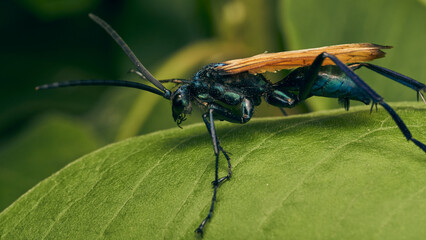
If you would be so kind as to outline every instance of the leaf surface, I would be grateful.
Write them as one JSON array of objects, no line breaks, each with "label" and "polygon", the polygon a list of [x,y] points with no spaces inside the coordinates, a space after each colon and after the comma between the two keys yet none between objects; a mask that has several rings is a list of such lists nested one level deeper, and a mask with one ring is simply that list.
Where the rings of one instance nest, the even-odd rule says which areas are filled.
[{"label": "leaf surface", "polygon": [[[354,107],[348,112],[336,110],[283,118],[255,119],[244,125],[217,123],[218,134],[225,149],[232,153],[233,178],[219,188],[217,203],[213,217],[206,227],[205,239],[382,239],[420,238],[426,234],[424,226],[426,219],[426,155],[412,143],[407,142],[384,109],[379,108],[378,112],[369,113],[369,107]],[[130,239],[192,239],[196,228],[208,212],[212,193],[211,181],[214,175],[214,157],[211,144],[204,126],[198,123],[181,130],[176,128],[129,139],[113,144],[80,158],[40,183],[0,214],[0,239],[28,238],[43,239],[95,239],[99,238]],[[426,142],[426,107],[420,103],[392,104],[415,136],[421,141]],[[226,163],[221,156],[220,175],[225,175],[227,170]]]},{"label": "leaf surface", "polygon": [[102,143],[94,132],[83,122],[74,118],[65,115],[49,113],[39,117],[30,122],[27,127],[15,136],[9,137],[7,142],[0,147],[0,212],[40,181],[57,171],[76,158],[88,153],[102,146]]}]

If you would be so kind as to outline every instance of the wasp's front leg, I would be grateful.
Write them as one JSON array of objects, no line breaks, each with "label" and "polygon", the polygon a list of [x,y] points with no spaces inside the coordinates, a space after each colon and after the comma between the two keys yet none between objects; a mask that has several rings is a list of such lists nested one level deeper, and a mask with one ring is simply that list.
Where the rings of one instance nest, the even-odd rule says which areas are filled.
[{"label": "wasp's front leg", "polygon": [[[199,226],[195,231],[200,234],[203,235],[203,230],[207,222],[212,216],[216,199],[217,190],[220,184],[224,181],[230,179],[232,175],[231,164],[230,159],[227,152],[221,147],[219,140],[217,136],[215,127],[214,123],[215,117],[220,120],[225,120],[231,122],[235,122],[244,123],[248,122],[251,118],[253,114],[253,104],[249,99],[243,98],[239,106],[240,106],[238,113],[234,113],[233,111],[222,106],[218,104],[210,104],[208,108],[208,112],[203,114],[202,117],[211,138],[215,155],[215,178],[213,182],[212,182],[214,190],[210,209],[207,217],[203,220]],[[219,159],[219,155],[221,151],[227,160],[228,164],[228,175],[220,178],[218,177]]]},{"label": "wasp's front leg", "polygon": [[[221,147],[219,139],[217,137],[216,133],[214,132],[213,136],[212,133],[212,126],[209,120],[209,113],[205,113],[202,117],[210,136],[211,136],[214,150],[216,157],[218,157],[219,153],[219,151],[222,152],[227,160],[228,164],[228,175],[217,180],[218,183],[222,182],[225,180],[230,178],[232,174],[231,167],[230,158],[227,152]],[[214,186],[216,180],[212,182]]]},{"label": "wasp's front leg", "polygon": [[[227,152],[223,149],[217,136],[215,131],[213,131],[214,127],[213,119],[210,115],[210,111],[212,111],[213,117],[219,120],[225,120],[231,122],[241,123],[245,123],[249,121],[253,115],[254,108],[252,101],[244,97],[241,102],[237,107],[238,110],[236,114],[230,109],[228,109],[218,104],[213,103],[209,105],[209,112],[203,114],[203,120],[211,137],[215,153],[217,156],[219,153],[219,151],[223,153],[228,163],[228,175],[224,177],[219,178],[217,181],[218,185],[225,180],[229,179],[232,175],[230,159]],[[215,184],[215,182],[212,183]]]}]

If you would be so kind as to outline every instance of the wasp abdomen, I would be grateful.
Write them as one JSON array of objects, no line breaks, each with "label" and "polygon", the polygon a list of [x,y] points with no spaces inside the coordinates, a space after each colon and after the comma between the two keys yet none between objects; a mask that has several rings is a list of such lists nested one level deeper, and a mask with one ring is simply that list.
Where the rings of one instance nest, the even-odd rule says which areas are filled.
[{"label": "wasp abdomen", "polygon": [[[319,73],[313,85],[311,90],[311,94],[315,96],[320,96],[336,98],[344,98],[361,101],[366,104],[370,103],[371,99],[367,93],[356,85],[353,81],[342,72],[330,71],[327,67],[326,70]],[[330,67],[335,68],[335,66],[327,66]]]}]

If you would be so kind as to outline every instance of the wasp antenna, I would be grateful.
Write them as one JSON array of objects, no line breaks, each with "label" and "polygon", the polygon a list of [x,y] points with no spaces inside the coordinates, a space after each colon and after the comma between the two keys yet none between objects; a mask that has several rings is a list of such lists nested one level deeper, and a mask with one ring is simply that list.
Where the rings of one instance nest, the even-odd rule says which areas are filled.
[{"label": "wasp antenna", "polygon": [[163,91],[165,93],[170,93],[170,91],[165,88],[143,65],[129,47],[113,28],[103,20],[97,16],[91,13],[89,13],[89,17],[104,29],[116,42],[119,45],[129,58],[136,67],[139,72],[149,81],[159,89]]},{"label": "wasp antenna", "polygon": [[[191,83],[191,81],[184,79],[175,78],[171,79],[157,80],[161,83],[168,83],[183,84],[183,83],[187,84]],[[133,73],[137,75],[142,78],[142,79],[147,80],[144,75],[140,72],[134,69],[131,69],[127,72],[129,73]]]},{"label": "wasp antenna", "polygon": [[35,87],[36,90],[40,90],[56,88],[76,86],[115,86],[133,88],[142,90],[146,91],[162,96],[167,99],[171,98],[170,97],[167,93],[163,93],[163,92],[157,89],[140,83],[121,80],[77,80],[75,81],[56,82],[54,83],[41,85]]},{"label": "wasp antenna", "polygon": [[175,79],[170,79],[158,80],[162,83],[168,83],[183,84],[188,84],[192,82],[186,79],[182,79],[174,78]]},{"label": "wasp antenna", "polygon": [[[191,82],[191,81],[184,79],[180,79],[175,78],[171,79],[157,80],[161,83],[170,83],[181,84],[185,83],[187,84]],[[133,73],[137,75],[142,78],[142,79],[147,80],[140,72],[134,69],[130,69],[128,73]]]},{"label": "wasp antenna", "polygon": [[[131,69],[127,72],[129,73],[133,73],[137,75],[142,78],[142,79],[147,80],[145,76],[140,72],[139,71],[134,69]],[[160,81],[159,81],[160,83],[162,82]]]}]

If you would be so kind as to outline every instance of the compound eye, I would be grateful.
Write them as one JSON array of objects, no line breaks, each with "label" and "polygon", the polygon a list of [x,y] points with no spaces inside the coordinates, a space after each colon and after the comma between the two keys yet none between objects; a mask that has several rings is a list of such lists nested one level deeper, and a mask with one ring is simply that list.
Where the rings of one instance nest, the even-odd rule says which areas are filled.
[{"label": "compound eye", "polygon": [[173,105],[178,106],[183,106],[183,99],[181,94],[179,94],[175,96],[173,100]]}]

